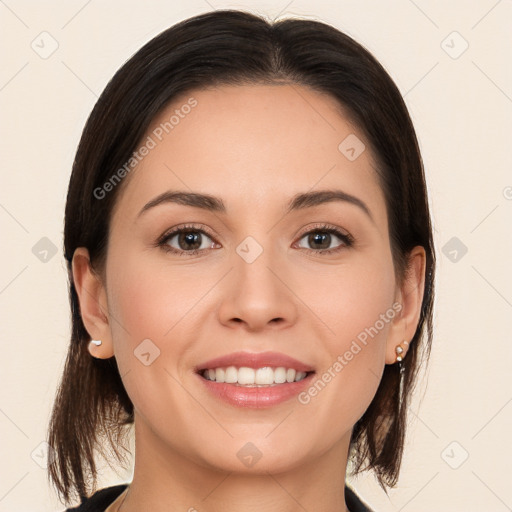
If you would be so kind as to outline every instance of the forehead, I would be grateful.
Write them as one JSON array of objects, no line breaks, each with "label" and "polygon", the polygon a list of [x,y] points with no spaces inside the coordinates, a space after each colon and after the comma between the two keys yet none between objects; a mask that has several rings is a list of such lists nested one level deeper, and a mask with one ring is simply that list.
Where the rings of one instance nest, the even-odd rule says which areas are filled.
[{"label": "forehead", "polygon": [[295,194],[318,188],[341,188],[371,204],[377,215],[385,214],[384,200],[377,179],[374,160],[363,134],[344,113],[342,108],[334,98],[302,86],[288,85],[262,85],[222,86],[215,88],[191,91],[177,98],[161,112],[153,122],[141,143],[151,147],[128,177],[116,209],[138,210],[151,198],[167,190],[191,190],[225,198],[227,209],[243,206],[249,198],[253,206],[280,203]]}]

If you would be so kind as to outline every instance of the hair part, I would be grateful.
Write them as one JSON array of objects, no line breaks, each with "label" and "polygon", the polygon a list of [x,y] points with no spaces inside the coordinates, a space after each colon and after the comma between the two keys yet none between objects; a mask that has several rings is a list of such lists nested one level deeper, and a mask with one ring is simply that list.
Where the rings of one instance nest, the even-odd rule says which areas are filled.
[{"label": "hair part", "polygon": [[404,364],[404,397],[399,396],[400,375],[396,364],[386,366],[374,399],[354,427],[350,441],[355,473],[373,469],[382,488],[394,486],[397,481],[403,452],[407,409],[421,358],[428,358],[431,346],[435,256],[423,165],[413,125],[399,91],[385,70],[369,52],[347,35],[322,22],[298,19],[286,19],[271,23],[254,14],[233,10],[219,10],[182,21],[153,38],[121,67],[107,85],[88,118],[77,151],[69,184],[65,213],[64,254],[67,261],[72,322],[71,341],[49,423],[47,441],[55,449],[56,461],[48,466],[48,476],[67,504],[74,495],[85,498],[96,486],[96,451],[108,459],[102,446],[106,441],[119,461],[123,460],[120,451],[124,434],[134,420],[133,405],[124,388],[115,359],[101,360],[91,357],[87,349],[90,337],[83,323],[71,268],[72,257],[78,247],[87,247],[94,268],[101,274],[104,269],[112,213],[127,177],[100,200],[93,192],[105,183],[128,161],[156,117],[169,103],[188,92],[222,85],[285,84],[304,86],[334,98],[367,139],[377,163],[376,169],[386,202],[391,247],[397,282],[401,283],[406,276],[409,251],[418,244],[426,250],[426,280],[419,322]]}]

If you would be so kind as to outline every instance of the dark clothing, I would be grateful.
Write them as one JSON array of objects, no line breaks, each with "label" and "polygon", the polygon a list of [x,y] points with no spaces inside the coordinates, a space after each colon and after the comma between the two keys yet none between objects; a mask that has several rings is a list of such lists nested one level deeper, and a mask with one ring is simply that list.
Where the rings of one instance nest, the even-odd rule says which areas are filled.
[{"label": "dark clothing", "polygon": [[[90,498],[82,498],[81,504],[73,508],[69,508],[64,512],[104,512],[107,507],[126,489],[127,484],[121,484],[96,491]],[[357,496],[347,485],[345,488],[345,497],[347,506],[351,512],[372,512]]]},{"label": "dark clothing", "polygon": [[66,509],[65,512],[104,512],[107,507],[127,488],[127,484],[118,485],[109,487],[97,491],[89,498],[81,497],[81,504],[75,507]]}]

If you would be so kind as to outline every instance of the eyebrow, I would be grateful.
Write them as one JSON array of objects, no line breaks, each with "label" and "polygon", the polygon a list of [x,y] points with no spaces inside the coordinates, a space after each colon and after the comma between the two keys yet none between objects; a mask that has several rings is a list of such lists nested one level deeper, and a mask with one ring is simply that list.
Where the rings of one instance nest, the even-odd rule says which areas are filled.
[{"label": "eyebrow", "polygon": [[[139,217],[145,212],[159,205],[167,203],[174,203],[198,208],[217,213],[226,213],[227,209],[222,199],[208,194],[204,194],[196,192],[176,191],[166,191],[150,201],[142,208],[138,215]],[[329,190],[331,189],[295,194],[288,203],[286,213],[337,201],[345,202],[357,206],[374,222],[371,212],[365,202],[358,198],[341,190]]]}]

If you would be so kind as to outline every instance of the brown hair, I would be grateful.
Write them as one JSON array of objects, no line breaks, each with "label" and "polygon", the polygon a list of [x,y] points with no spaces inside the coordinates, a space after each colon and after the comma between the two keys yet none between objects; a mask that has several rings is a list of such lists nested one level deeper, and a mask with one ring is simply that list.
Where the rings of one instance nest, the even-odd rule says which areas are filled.
[{"label": "brown hair", "polygon": [[[385,198],[389,222],[390,243],[398,282],[403,282],[407,268],[407,253],[418,244],[426,250],[426,281],[419,323],[404,363],[405,371],[400,375],[397,365],[387,365],[373,401],[353,429],[350,449],[356,472],[372,468],[382,487],[395,485],[398,478],[404,442],[407,406],[422,357],[428,358],[431,346],[435,256],[423,165],[414,129],[403,99],[389,75],[370,53],[348,36],[329,25],[317,21],[288,19],[271,23],[256,15],[236,10],[219,10],[182,21],[153,38],[118,70],[101,95],[88,119],[79,144],[70,179],[65,214],[64,246],[69,275],[69,289],[72,317],[72,332],[67,358],[50,419],[47,440],[55,451],[55,462],[48,466],[48,476],[68,503],[73,492],[82,497],[89,495],[89,479],[96,486],[95,451],[107,458],[102,443],[107,442],[120,462],[123,434],[133,422],[133,405],[124,388],[114,357],[104,360],[91,357],[87,348],[90,337],[83,324],[71,271],[72,256],[78,247],[88,247],[93,267],[102,270],[105,258],[112,210],[123,183],[99,198],[97,192],[129,159],[157,114],[179,95],[188,91],[218,85],[271,84],[286,83],[306,86],[335,98],[365,135],[378,164],[376,169]],[[400,377],[405,390],[401,400],[399,394]]]}]

